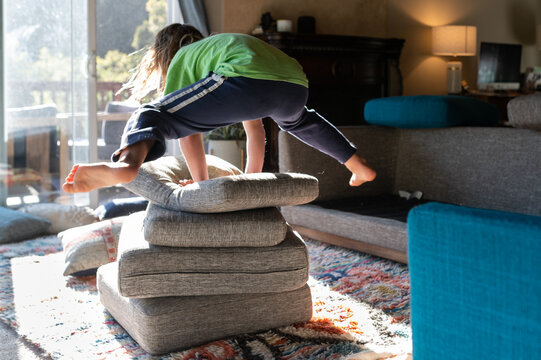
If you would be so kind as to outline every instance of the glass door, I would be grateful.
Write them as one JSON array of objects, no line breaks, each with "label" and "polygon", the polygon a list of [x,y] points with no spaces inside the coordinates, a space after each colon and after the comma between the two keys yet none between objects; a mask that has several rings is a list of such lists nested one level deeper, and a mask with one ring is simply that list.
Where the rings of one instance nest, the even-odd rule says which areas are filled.
[{"label": "glass door", "polygon": [[97,190],[89,194],[71,195],[62,192],[61,185],[73,164],[97,161],[109,161],[111,153],[117,149],[123,127],[135,105],[126,101],[130,94],[117,92],[129,78],[142,53],[136,51],[150,45],[156,32],[165,25],[167,13],[167,0],[132,0],[128,1],[108,0],[0,0],[2,8],[3,82],[3,122],[0,116],[0,124],[4,133],[0,158],[0,202],[11,207],[40,202],[88,204],[94,207],[108,199],[132,195],[120,187]]},{"label": "glass door", "polygon": [[3,20],[3,65],[4,111],[3,126],[5,134],[4,141],[7,164],[3,164],[1,179],[6,191],[4,204],[14,207],[26,204],[41,202],[74,202],[74,197],[63,194],[60,187],[73,162],[88,162],[89,105],[88,47],[88,2],[81,0],[22,0],[14,1],[2,0]]}]

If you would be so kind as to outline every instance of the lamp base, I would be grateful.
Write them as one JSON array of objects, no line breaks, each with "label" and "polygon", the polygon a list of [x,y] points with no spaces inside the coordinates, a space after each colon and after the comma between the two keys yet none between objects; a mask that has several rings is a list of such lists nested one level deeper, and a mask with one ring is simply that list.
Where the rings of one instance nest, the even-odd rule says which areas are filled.
[{"label": "lamp base", "polygon": [[448,61],[447,64],[447,90],[448,94],[460,94],[462,90],[462,63],[459,61]]}]

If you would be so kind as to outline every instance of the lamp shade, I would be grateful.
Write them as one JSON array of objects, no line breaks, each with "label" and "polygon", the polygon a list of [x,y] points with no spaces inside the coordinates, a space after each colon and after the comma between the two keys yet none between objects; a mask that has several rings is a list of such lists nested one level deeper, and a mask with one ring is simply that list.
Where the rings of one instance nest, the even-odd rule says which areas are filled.
[{"label": "lamp shade", "polygon": [[442,26],[433,27],[432,32],[433,55],[460,56],[473,56],[476,54],[477,32],[477,28],[474,26],[452,25],[448,25]]}]

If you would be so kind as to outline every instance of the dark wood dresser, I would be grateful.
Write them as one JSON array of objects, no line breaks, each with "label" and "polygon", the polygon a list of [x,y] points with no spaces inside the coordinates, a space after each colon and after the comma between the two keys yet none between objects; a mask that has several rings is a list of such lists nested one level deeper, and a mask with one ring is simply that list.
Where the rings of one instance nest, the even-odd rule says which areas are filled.
[{"label": "dark wood dresser", "polygon": [[[278,48],[299,61],[308,77],[310,85],[310,93],[307,106],[314,109],[336,126],[364,125],[363,110],[365,102],[372,98],[402,95],[402,81],[399,65],[400,54],[405,40],[393,38],[378,38],[332,35],[289,33],[266,33],[256,36]],[[264,119],[265,128],[267,133],[267,150],[264,171],[274,172],[278,171],[278,153],[277,136],[279,129],[271,119]]]}]

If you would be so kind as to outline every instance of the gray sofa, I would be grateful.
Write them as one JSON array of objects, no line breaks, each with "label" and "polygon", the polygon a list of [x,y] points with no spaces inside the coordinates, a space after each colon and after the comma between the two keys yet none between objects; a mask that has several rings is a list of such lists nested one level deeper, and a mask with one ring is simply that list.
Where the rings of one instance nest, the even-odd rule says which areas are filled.
[{"label": "gray sofa", "polygon": [[[357,146],[358,150],[378,172],[377,179],[356,189],[348,186],[349,172],[333,159],[304,144],[285,132],[279,133],[279,172],[300,172],[315,176],[319,179],[320,193],[318,199],[309,204],[282,208],[282,212],[287,221],[303,235],[322,241],[350,248],[402,262],[407,262],[407,214],[412,207],[425,201],[435,201],[471,207],[501,210],[541,216],[541,132],[533,130],[498,127],[458,127],[431,129],[401,129],[369,126],[339,128]],[[407,193],[422,192],[422,199],[407,199],[398,195],[402,190]]]}]

